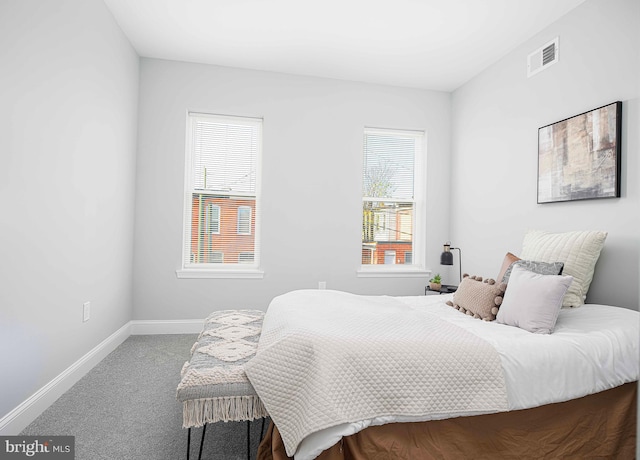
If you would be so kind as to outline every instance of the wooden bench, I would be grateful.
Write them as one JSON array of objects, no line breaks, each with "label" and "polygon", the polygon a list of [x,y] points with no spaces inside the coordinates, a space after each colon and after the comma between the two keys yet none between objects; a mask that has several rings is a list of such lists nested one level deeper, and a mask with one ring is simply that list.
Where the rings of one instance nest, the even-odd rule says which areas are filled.
[{"label": "wooden bench", "polygon": [[183,405],[183,428],[188,428],[187,456],[188,460],[191,446],[191,428],[203,426],[198,459],[201,458],[207,424],[222,421],[247,421],[247,455],[250,459],[250,421],[262,418],[264,432],[264,419],[269,415],[244,372],[244,364],[255,355],[265,313],[258,310],[226,310],[214,312],[206,318],[203,329],[191,350],[190,360],[185,363],[181,372],[181,380],[177,388],[176,397]]}]

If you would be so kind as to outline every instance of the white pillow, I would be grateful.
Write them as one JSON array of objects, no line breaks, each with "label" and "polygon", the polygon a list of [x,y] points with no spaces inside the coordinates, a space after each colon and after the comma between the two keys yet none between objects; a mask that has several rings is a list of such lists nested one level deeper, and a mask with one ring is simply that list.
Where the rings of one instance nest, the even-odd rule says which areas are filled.
[{"label": "white pillow", "polygon": [[517,265],[513,268],[503,302],[497,314],[496,322],[518,327],[533,333],[550,334],[555,326],[565,294],[572,283],[574,277],[563,275],[543,275],[529,271]]},{"label": "white pillow", "polygon": [[584,304],[593,276],[595,266],[608,233],[603,231],[579,231],[560,233],[553,233],[536,230],[531,230],[525,234],[522,251],[519,258],[547,262],[564,262],[563,274],[573,276],[574,280],[563,300],[563,307],[576,307]]}]

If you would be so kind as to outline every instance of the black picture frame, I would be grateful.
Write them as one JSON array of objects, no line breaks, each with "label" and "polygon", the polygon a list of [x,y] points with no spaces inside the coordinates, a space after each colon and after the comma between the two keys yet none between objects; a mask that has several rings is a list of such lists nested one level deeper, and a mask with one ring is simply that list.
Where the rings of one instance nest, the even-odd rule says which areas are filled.
[{"label": "black picture frame", "polygon": [[539,128],[538,133],[538,168],[537,201],[540,204],[546,203],[620,197],[621,151],[622,101],[617,101],[609,104]]}]

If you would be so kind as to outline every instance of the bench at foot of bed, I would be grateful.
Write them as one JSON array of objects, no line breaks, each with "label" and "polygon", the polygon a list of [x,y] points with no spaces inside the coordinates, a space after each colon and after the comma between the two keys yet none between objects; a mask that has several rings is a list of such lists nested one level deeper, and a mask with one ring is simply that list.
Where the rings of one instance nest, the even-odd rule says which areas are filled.
[{"label": "bench at foot of bed", "polygon": [[258,310],[225,310],[215,312],[206,318],[203,329],[191,350],[190,360],[186,362],[181,371],[181,380],[176,393],[177,398],[183,405],[183,428],[188,428],[187,460],[191,442],[191,428],[203,426],[199,455],[201,455],[207,424],[222,421],[247,421],[247,457],[250,458],[250,421],[262,418],[264,432],[264,419],[269,415],[244,372],[244,364],[255,355],[265,313]]}]

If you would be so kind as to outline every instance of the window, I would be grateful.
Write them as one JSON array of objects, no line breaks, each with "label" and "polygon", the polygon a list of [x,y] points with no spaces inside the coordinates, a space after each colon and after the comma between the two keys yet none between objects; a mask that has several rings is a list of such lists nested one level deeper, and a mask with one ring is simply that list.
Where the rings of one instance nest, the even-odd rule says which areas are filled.
[{"label": "window", "polygon": [[404,257],[405,255],[405,264],[412,264],[412,252],[405,252]]},{"label": "window", "polygon": [[252,263],[254,260],[254,254],[252,253],[240,253],[239,256],[239,260],[238,258],[239,263]]},{"label": "window", "polygon": [[224,261],[224,255],[222,252],[216,251],[210,251],[209,256],[209,261],[207,262],[214,263],[223,263]]},{"label": "window", "polygon": [[241,235],[251,235],[251,207],[245,206],[238,206],[237,223],[237,233]]},{"label": "window", "polygon": [[384,253],[384,264],[391,264],[391,265],[396,263],[396,251],[394,250],[385,250]]},{"label": "window", "polygon": [[259,270],[259,240],[258,236],[259,212],[259,169],[261,146],[262,119],[246,118],[196,113],[188,113],[187,125],[184,232],[183,260],[182,269],[178,271],[178,277],[225,276],[249,277],[262,276]]},{"label": "window", "polygon": [[362,273],[371,273],[382,269],[408,272],[424,269],[424,248],[425,240],[424,223],[426,197],[424,192],[426,179],[423,154],[424,132],[366,128],[364,132],[362,191]]},{"label": "window", "polygon": [[208,227],[207,233],[212,234],[220,234],[220,206],[211,203],[207,206],[207,213],[206,220]]}]

